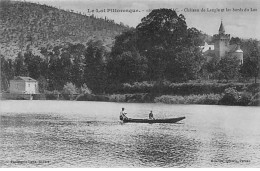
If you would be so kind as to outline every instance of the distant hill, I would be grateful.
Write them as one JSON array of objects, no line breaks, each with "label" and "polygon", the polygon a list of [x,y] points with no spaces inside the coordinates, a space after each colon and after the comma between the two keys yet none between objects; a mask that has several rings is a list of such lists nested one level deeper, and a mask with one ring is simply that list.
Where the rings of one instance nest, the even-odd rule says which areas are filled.
[{"label": "distant hill", "polygon": [[123,25],[117,24],[112,20],[97,18],[93,16],[89,16],[71,11],[67,11],[49,6],[34,3],[15,1],[1,1],[0,8],[0,54],[7,58],[15,58],[20,51],[26,51],[26,49],[31,49],[35,55],[41,55],[39,49],[44,46],[48,49],[58,45],[61,45],[68,42],[71,43],[85,43],[92,39],[101,40],[108,49],[112,47],[115,36],[126,30],[130,29]]}]

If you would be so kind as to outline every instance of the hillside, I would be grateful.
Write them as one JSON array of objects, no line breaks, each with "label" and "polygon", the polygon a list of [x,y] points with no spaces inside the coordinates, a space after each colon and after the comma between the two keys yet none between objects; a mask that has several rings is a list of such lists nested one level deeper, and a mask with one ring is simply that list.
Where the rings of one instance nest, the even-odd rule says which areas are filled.
[{"label": "hillside", "polygon": [[114,21],[105,19],[97,18],[93,16],[82,15],[82,14],[71,11],[67,11],[55,8],[50,6],[26,2],[10,1],[1,1],[0,8],[0,53],[7,58],[15,58],[20,51],[24,51],[27,49],[31,49],[35,55],[40,55],[39,50],[42,47],[51,48],[54,46],[63,44],[68,42],[73,43],[85,43],[92,39],[100,40],[104,42],[105,46],[110,49],[113,43],[115,36],[128,29],[128,27],[114,23]]}]

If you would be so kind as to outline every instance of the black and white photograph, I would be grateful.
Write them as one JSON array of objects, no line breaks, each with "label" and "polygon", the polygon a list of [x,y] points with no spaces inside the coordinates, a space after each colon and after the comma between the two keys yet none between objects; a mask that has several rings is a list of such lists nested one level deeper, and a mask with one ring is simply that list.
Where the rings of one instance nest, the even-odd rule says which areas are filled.
[{"label": "black and white photograph", "polygon": [[0,168],[260,168],[260,0],[254,0],[0,0],[0,54],[1,58],[0,99]]}]

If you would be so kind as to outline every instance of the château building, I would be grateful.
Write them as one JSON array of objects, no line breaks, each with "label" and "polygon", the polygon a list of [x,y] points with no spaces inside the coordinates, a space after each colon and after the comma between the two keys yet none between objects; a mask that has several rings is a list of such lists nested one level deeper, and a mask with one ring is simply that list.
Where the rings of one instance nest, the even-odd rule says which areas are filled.
[{"label": "ch\u00e2teau building", "polygon": [[223,23],[222,24],[222,20],[219,29],[219,33],[214,35],[213,37],[214,45],[210,45],[205,42],[205,44],[204,46],[200,46],[204,55],[208,56],[208,60],[210,60],[214,57],[215,58],[219,61],[222,58],[227,55],[238,58],[240,61],[242,65],[243,61],[243,52],[241,49],[239,44],[230,44],[230,34],[226,34],[225,31]]}]

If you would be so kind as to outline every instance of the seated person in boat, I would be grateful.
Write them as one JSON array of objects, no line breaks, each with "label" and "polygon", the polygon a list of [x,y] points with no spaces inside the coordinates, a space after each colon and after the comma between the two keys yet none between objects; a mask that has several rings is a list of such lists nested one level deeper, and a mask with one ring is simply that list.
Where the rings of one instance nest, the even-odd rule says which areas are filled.
[{"label": "seated person in boat", "polygon": [[122,120],[127,119],[126,114],[127,114],[125,110],[124,109],[123,107],[122,110],[120,113],[120,120]]},{"label": "seated person in boat", "polygon": [[149,114],[149,119],[154,120],[155,118],[153,116],[152,110]]}]

